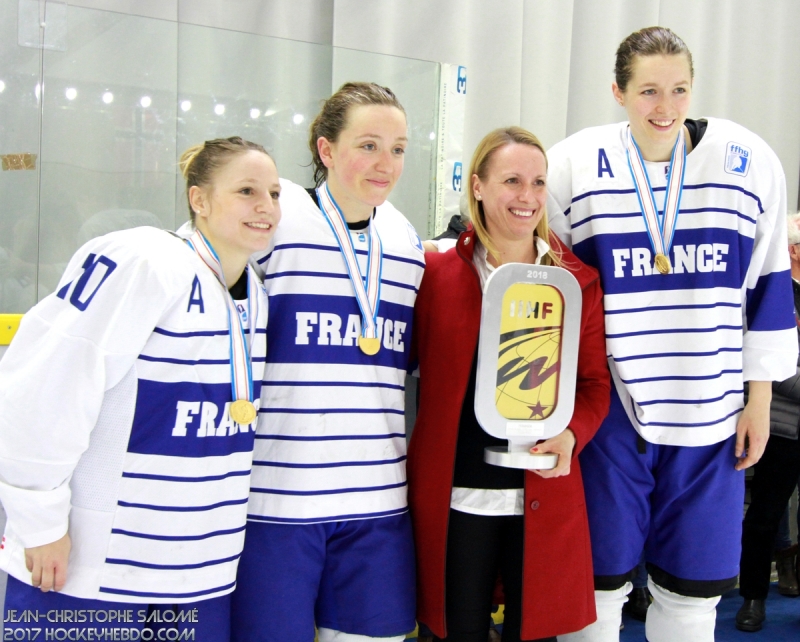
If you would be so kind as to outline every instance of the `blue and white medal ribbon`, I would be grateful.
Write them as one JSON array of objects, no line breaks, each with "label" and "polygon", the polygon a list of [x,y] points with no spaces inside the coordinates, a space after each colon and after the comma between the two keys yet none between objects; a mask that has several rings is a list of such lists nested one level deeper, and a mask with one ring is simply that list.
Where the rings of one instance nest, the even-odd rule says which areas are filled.
[{"label": "blue and white medal ribbon", "polygon": [[366,278],[362,277],[348,226],[326,183],[316,189],[321,209],[336,238],[347,269],[362,316],[362,333],[358,340],[359,347],[366,355],[376,355],[380,348],[377,318],[379,308],[382,266],[382,245],[372,217],[369,222],[368,243],[369,247]]},{"label": "blue and white medal ribbon", "polygon": [[[228,310],[229,342],[231,374],[232,402],[229,410],[230,416],[237,424],[244,425],[252,423],[257,415],[254,403],[252,368],[250,352],[238,310],[227,286],[221,264],[215,251],[198,229],[187,240],[189,245],[216,276],[223,288]],[[257,282],[247,265],[248,290],[247,317],[249,323],[250,345],[254,344],[257,324],[251,310],[257,299]]]},{"label": "blue and white medal ribbon", "polygon": [[627,131],[627,154],[629,167],[633,180],[652,248],[655,254],[655,267],[662,275],[671,272],[671,266],[668,256],[671,248],[677,221],[684,182],[686,154],[683,126],[680,130],[672,152],[663,215],[659,213],[646,169],[638,146],[633,138],[629,127]]}]

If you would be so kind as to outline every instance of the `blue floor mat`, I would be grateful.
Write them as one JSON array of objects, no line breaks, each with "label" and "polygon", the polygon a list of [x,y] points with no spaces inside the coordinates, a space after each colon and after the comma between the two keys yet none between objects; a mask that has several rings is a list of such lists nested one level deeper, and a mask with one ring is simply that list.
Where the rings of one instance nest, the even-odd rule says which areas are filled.
[{"label": "blue floor mat", "polygon": [[[767,619],[762,630],[756,633],[747,633],[739,631],[735,628],[735,616],[742,602],[737,589],[724,595],[717,608],[717,619],[715,633],[715,642],[800,642],[800,598],[790,598],[779,595],[777,591],[777,584],[772,584],[767,602]],[[624,630],[620,633],[620,642],[645,642],[645,624],[623,615]]]},{"label": "blue floor mat", "polygon": [[[800,642],[800,598],[791,598],[779,595],[777,591],[777,584],[772,584],[766,605],[767,619],[762,630],[756,633],[747,633],[739,631],[735,628],[735,616],[743,601],[736,589],[724,595],[718,606],[715,634],[715,642]],[[645,624],[624,616],[623,621],[625,628],[620,635],[620,642],[645,642]]]}]

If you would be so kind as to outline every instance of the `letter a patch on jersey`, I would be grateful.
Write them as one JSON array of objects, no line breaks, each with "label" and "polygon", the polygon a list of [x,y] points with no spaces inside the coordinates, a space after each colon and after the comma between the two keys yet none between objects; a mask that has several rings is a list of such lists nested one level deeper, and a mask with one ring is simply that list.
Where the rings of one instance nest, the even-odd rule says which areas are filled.
[{"label": "letter a patch on jersey", "polygon": [[610,178],[614,178],[614,175],[610,165],[610,163],[604,148],[598,148],[598,178],[602,178],[604,173],[608,174]]},{"label": "letter a patch on jersey", "polygon": [[186,311],[190,313],[193,306],[198,306],[200,313],[204,313],[204,304],[201,285],[198,276],[196,275],[193,280],[189,303]]}]

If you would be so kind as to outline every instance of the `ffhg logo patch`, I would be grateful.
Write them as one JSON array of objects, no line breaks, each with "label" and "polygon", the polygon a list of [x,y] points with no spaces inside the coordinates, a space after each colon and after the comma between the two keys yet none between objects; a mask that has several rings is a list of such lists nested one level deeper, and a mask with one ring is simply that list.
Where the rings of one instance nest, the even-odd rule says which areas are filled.
[{"label": "ffhg logo patch", "polygon": [[725,170],[727,173],[741,176],[746,176],[749,170],[752,158],[752,153],[751,149],[735,142],[728,142],[725,163]]}]

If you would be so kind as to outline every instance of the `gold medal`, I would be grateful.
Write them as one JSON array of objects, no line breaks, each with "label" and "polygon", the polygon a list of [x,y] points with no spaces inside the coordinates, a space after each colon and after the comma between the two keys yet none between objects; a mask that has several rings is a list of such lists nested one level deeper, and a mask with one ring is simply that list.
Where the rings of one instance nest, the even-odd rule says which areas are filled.
[{"label": "gold medal", "polygon": [[668,257],[663,254],[659,253],[655,255],[655,266],[661,274],[668,274],[671,269],[671,265]]},{"label": "gold medal", "polygon": [[361,351],[367,355],[372,356],[377,354],[380,348],[380,338],[369,338],[361,336],[358,339],[358,344]]},{"label": "gold medal", "polygon": [[239,425],[247,425],[251,423],[255,420],[257,413],[254,404],[249,401],[240,399],[231,403],[229,411],[232,419]]}]

